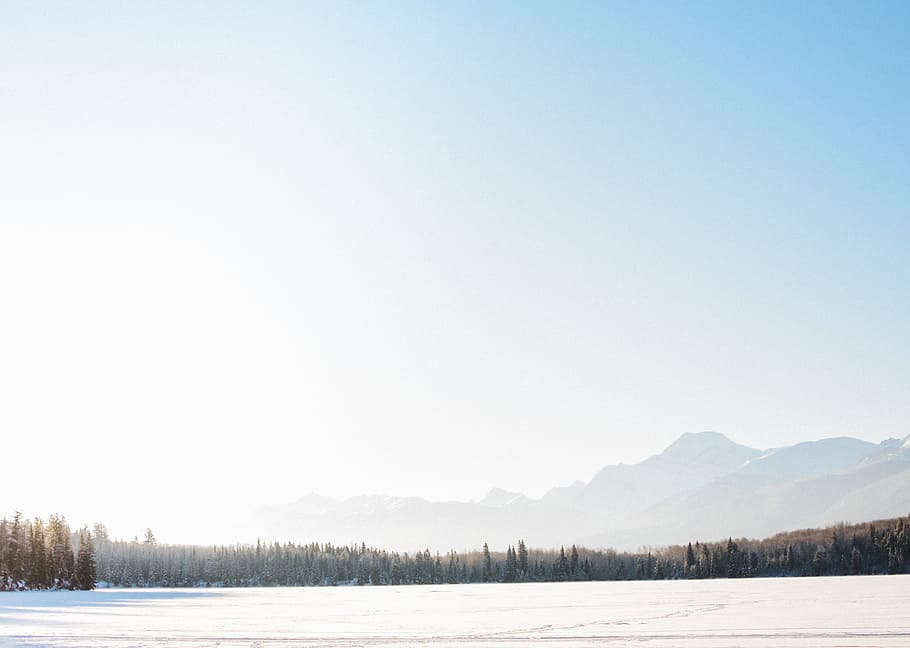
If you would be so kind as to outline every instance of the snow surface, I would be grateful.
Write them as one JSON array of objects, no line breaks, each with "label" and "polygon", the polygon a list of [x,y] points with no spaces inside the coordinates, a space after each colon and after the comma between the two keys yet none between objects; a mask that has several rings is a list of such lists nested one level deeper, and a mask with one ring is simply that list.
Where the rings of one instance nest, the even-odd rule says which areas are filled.
[{"label": "snow surface", "polygon": [[243,589],[101,590],[90,592],[25,592],[0,594],[0,646],[70,646],[82,648],[141,646],[233,647],[342,646],[523,646],[543,644],[563,647],[599,646],[700,647],[812,647],[875,646],[881,648],[910,645],[910,576],[552,584]]}]

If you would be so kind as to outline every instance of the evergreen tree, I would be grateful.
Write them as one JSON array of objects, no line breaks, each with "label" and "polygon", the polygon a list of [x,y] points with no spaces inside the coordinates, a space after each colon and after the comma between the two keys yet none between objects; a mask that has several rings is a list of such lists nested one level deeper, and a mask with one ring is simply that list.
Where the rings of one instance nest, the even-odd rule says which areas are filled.
[{"label": "evergreen tree", "polygon": [[696,564],[696,560],[695,553],[692,546],[691,542],[689,542],[687,547],[685,560],[686,574],[689,575]]},{"label": "evergreen tree", "polygon": [[862,555],[859,549],[855,545],[851,552],[851,572],[854,574],[858,574],[862,573]]},{"label": "evergreen tree", "polygon": [[8,579],[7,589],[19,590],[24,586],[27,574],[26,569],[26,548],[23,542],[23,520],[21,511],[16,510],[8,532],[5,555],[5,562]]},{"label": "evergreen tree", "polygon": [[505,570],[503,576],[503,582],[513,582],[516,580],[517,570],[517,560],[515,552],[510,544],[507,549]]},{"label": "evergreen tree", "polygon": [[561,546],[559,555],[553,566],[554,581],[562,581],[566,580],[568,573],[568,559],[565,553],[564,546]]},{"label": "evergreen tree", "polygon": [[106,525],[97,522],[93,527],[93,541],[96,547],[108,542],[110,542],[110,539]]},{"label": "evergreen tree", "polygon": [[0,517],[0,591],[6,591],[9,580],[9,568],[6,559],[8,542],[9,528],[9,524],[5,517]]},{"label": "evergreen tree", "polygon": [[398,554],[395,554],[392,565],[390,583],[397,586],[402,584],[403,576],[403,570],[400,558]]},{"label": "evergreen tree", "polygon": [[732,538],[729,538],[726,547],[726,576],[729,578],[737,578],[740,574],[739,564],[740,558],[739,553],[739,549],[736,543],[732,541]]},{"label": "evergreen tree", "polygon": [[823,548],[819,547],[814,555],[812,563],[812,576],[818,576],[822,575],[826,572],[829,563],[827,553]]},{"label": "evergreen tree", "polygon": [[380,566],[379,561],[374,553],[370,559],[369,579],[371,585],[381,585]]},{"label": "evergreen tree", "polygon": [[483,582],[492,582],[492,567],[491,558],[487,542],[484,542],[482,553],[482,576]]},{"label": "evergreen tree", "polygon": [[29,586],[38,589],[44,589],[50,586],[52,575],[50,571],[43,523],[40,518],[36,518],[32,525],[30,537],[30,545],[31,561],[29,577]]},{"label": "evergreen tree", "polygon": [[91,590],[95,588],[97,579],[95,553],[94,545],[91,533],[86,530],[80,531],[80,542],[76,564],[75,573],[75,586],[82,590]]},{"label": "evergreen tree", "polygon": [[523,539],[520,539],[518,545],[518,556],[517,554],[518,569],[521,580],[527,580],[529,573],[529,557],[528,550]]}]

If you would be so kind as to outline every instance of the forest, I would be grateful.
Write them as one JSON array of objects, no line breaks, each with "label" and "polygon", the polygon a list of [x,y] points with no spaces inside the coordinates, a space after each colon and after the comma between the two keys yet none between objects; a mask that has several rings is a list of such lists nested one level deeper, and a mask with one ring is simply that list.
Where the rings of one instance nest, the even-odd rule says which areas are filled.
[{"label": "forest", "polygon": [[151,530],[131,540],[111,539],[103,524],[73,532],[62,515],[27,520],[18,510],[11,519],[0,518],[0,591],[36,589],[92,589],[97,586],[124,587],[219,587],[374,585],[724,578],[849,575],[910,572],[910,517],[781,533],[763,540],[730,539],[720,542],[698,542],[636,552],[589,549],[572,545],[555,550],[530,549],[523,539],[501,551],[491,551],[485,542],[482,549],[465,553],[431,553],[428,549],[404,554],[361,545],[269,543],[205,546],[159,544]]}]

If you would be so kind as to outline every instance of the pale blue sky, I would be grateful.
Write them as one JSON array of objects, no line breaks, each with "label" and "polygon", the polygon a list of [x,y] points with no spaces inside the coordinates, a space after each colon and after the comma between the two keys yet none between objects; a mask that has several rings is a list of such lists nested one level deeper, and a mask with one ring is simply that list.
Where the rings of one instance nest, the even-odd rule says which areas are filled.
[{"label": "pale blue sky", "polygon": [[339,496],[373,492],[467,499],[498,485],[538,496],[551,486],[588,478],[605,463],[640,461],[686,431],[713,429],[757,448],[840,434],[876,440],[910,433],[910,210],[910,5],[903,3],[220,3],[0,3],[0,429],[22,458],[56,447],[94,466],[77,486],[60,472],[34,487],[28,461],[12,469],[31,483],[4,490],[3,506],[112,519],[126,496],[141,504],[141,515],[121,517],[122,534],[149,524],[176,539],[200,537],[185,524],[169,529],[167,499],[189,487],[212,507],[289,500],[309,491]]}]

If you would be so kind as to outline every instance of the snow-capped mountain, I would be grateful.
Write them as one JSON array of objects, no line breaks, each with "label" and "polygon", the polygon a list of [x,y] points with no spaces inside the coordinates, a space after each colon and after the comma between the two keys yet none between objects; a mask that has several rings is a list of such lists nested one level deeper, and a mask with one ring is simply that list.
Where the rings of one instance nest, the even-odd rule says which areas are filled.
[{"label": "snow-capped mountain", "polygon": [[796,478],[842,472],[849,469],[874,453],[880,447],[875,444],[848,437],[838,437],[809,442],[802,442],[788,447],[772,449],[751,460],[743,467],[743,471],[752,474],[768,475],[781,478]]},{"label": "snow-capped mountain", "polygon": [[733,536],[759,537],[790,529],[902,515],[910,513],[910,436],[875,444],[852,438],[838,437],[766,450],[748,448],[716,432],[686,433],[663,451],[637,464],[606,466],[589,481],[555,488],[536,501],[520,493],[494,488],[479,502],[433,502],[417,497],[360,496],[340,501],[311,494],[290,505],[260,510],[253,521],[258,530],[282,539],[331,541],[337,543],[365,543],[405,550],[428,547],[439,551],[473,549],[485,542],[501,548],[522,538],[535,547],[576,543],[622,549]]},{"label": "snow-capped mountain", "polygon": [[[736,470],[761,452],[735,443],[717,432],[685,433],[661,453],[636,464],[607,466],[597,473],[588,485],[577,491],[573,504],[586,511],[613,515],[624,514],[647,507],[675,494],[707,484],[718,477]],[[548,500],[549,493],[543,498]]]},{"label": "snow-capped mountain", "polygon": [[520,493],[507,491],[500,488],[492,488],[489,492],[480,502],[481,505],[499,508],[532,502],[532,500]]}]

